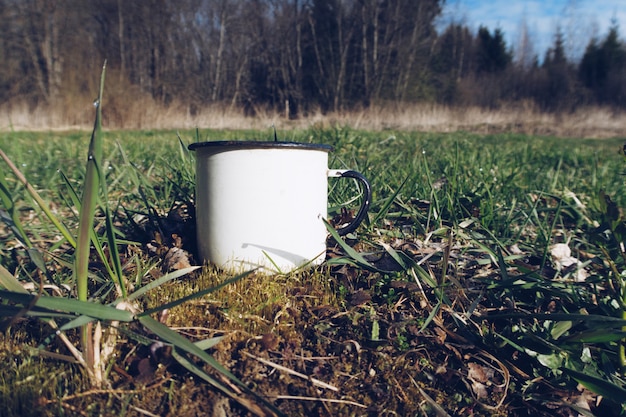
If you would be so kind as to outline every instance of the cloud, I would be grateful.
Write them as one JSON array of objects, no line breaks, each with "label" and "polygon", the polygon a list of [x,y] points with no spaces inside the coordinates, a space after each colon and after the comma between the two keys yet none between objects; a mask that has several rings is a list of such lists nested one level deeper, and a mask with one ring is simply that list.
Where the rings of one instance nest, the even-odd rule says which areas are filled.
[{"label": "cloud", "polygon": [[499,28],[503,31],[509,47],[515,48],[519,41],[522,24],[525,24],[530,32],[535,52],[541,58],[552,44],[558,27],[566,39],[567,52],[573,59],[578,59],[591,39],[595,37],[600,39],[605,36],[614,20],[624,31],[626,26],[626,10],[623,6],[623,0],[493,0],[489,1],[477,0],[451,0],[445,4],[439,27],[444,26],[453,21],[465,24],[475,31],[482,25],[492,30]]}]

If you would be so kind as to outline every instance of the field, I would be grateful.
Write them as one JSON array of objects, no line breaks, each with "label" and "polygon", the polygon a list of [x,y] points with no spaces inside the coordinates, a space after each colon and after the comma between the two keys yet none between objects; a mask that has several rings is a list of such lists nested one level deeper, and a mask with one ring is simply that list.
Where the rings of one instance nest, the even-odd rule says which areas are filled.
[{"label": "field", "polygon": [[[374,195],[368,219],[359,229],[342,240],[329,237],[327,260],[322,266],[290,274],[229,276],[209,265],[196,270],[193,199],[194,159],[185,146],[197,140],[240,139],[274,140],[271,130],[104,131],[103,157],[98,167],[106,179],[106,195],[100,192],[88,269],[89,304],[103,304],[103,310],[85,310],[84,304],[53,304],[78,297],[72,262],[77,252],[5,161],[1,163],[4,224],[0,228],[2,334],[0,338],[0,368],[0,414],[4,416],[79,415],[159,416],[216,415],[432,416],[625,415],[626,264],[626,239],[623,138],[589,139],[504,133],[492,134],[367,130],[325,126],[277,131],[279,139],[333,145],[330,167],[355,169],[369,177]],[[26,178],[53,217],[61,220],[71,237],[79,234],[90,132],[0,132],[0,148]],[[355,187],[330,181],[329,218],[349,214]],[[82,355],[94,348],[80,342],[89,325],[103,358],[98,379]],[[29,295],[24,295],[7,274],[16,278]],[[84,316],[99,318],[87,326]],[[130,296],[122,303],[120,287]],[[112,309],[128,313],[113,317]],[[119,261],[118,280],[113,257]]]}]

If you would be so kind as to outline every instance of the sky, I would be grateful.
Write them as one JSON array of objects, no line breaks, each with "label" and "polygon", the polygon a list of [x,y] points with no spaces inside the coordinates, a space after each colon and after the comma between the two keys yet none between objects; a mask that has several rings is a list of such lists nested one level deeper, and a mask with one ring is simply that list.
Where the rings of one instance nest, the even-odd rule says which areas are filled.
[{"label": "sky", "polygon": [[626,0],[447,0],[438,27],[444,27],[451,21],[465,24],[476,32],[480,25],[487,27],[492,33],[497,27],[503,31],[508,47],[515,47],[519,44],[524,23],[528,29],[535,54],[542,60],[546,50],[554,44],[554,37],[558,26],[565,37],[568,58],[579,60],[591,38],[604,39],[613,20],[617,22],[621,40],[626,39]]}]

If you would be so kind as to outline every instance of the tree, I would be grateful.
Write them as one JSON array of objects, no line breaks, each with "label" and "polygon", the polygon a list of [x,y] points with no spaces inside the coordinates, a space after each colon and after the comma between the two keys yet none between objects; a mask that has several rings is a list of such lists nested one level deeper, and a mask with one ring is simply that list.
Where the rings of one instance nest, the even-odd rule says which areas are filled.
[{"label": "tree", "polygon": [[518,67],[524,70],[528,70],[532,68],[534,63],[537,59],[533,43],[532,35],[527,22],[525,14],[520,23],[518,33],[519,38],[515,50],[514,60]]},{"label": "tree", "polygon": [[352,42],[355,28],[352,21],[352,2],[338,0],[313,0],[307,15],[307,33],[310,40],[308,54],[309,64],[308,68],[314,69],[308,74],[307,81],[309,92],[315,95],[324,110],[339,110],[343,103],[342,99],[345,92],[345,82],[349,55],[353,46]]},{"label": "tree", "polygon": [[592,91],[599,103],[604,104],[612,104],[622,107],[626,106],[626,86],[623,85],[626,80],[626,52],[622,43],[619,38],[618,25],[614,21],[604,41],[598,46],[596,39],[592,39],[588,45],[579,67],[579,76],[583,84]]},{"label": "tree", "polygon": [[61,79],[63,68],[63,54],[61,54],[61,29],[62,23],[61,16],[63,11],[58,8],[56,2],[49,0],[33,0],[29,1],[16,2],[15,6],[19,12],[19,17],[23,31],[23,41],[25,54],[30,60],[29,64],[38,90],[43,100],[48,104],[60,98]]},{"label": "tree", "polygon": [[507,49],[503,34],[500,29],[495,29],[493,36],[486,27],[481,26],[478,31],[475,41],[473,60],[473,78],[465,83],[465,89],[469,91],[468,95],[471,95],[473,102],[478,105],[493,108],[498,107],[503,100],[509,100],[512,83],[507,70],[512,60],[511,54]]},{"label": "tree", "polygon": [[495,29],[493,36],[486,27],[481,26],[478,32],[476,58],[476,70],[478,74],[485,73],[497,73],[505,70],[512,60],[511,55],[507,50],[504,38],[503,33],[499,28]]},{"label": "tree", "polygon": [[543,82],[537,87],[537,99],[545,109],[552,110],[559,110],[568,108],[572,105],[573,93],[573,71],[566,57],[564,45],[564,37],[560,27],[557,27],[553,46],[547,50],[542,67],[544,74]]},{"label": "tree", "polygon": [[468,28],[458,24],[452,23],[446,29],[441,36],[438,37],[430,62],[430,70],[432,73],[432,80],[435,87],[437,100],[446,103],[451,104],[459,100],[457,87],[462,77],[468,73],[467,59],[471,55],[473,38]]}]

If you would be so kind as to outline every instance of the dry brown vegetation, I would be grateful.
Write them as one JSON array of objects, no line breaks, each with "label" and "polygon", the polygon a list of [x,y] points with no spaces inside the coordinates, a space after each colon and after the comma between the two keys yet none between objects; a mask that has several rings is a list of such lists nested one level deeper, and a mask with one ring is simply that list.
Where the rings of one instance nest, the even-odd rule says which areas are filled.
[{"label": "dry brown vegetation", "polygon": [[[511,105],[492,110],[478,107],[454,107],[432,104],[411,104],[375,106],[359,110],[323,113],[317,110],[299,118],[286,118],[284,113],[256,108],[253,115],[247,115],[243,109],[217,105],[197,109],[188,104],[175,103],[165,107],[148,98],[130,102],[112,97],[104,110],[105,128],[112,129],[247,129],[264,130],[273,127],[284,130],[314,127],[326,128],[335,126],[377,131],[382,130],[427,131],[445,132],[464,131],[483,133],[513,132],[535,135],[594,138],[620,137],[626,133],[626,116],[623,111],[600,107],[586,107],[567,113],[549,113],[541,111],[531,104]],[[0,131],[57,130],[91,129],[92,103],[80,103],[68,103],[53,108],[40,106],[33,108],[26,105],[0,105]]]}]

